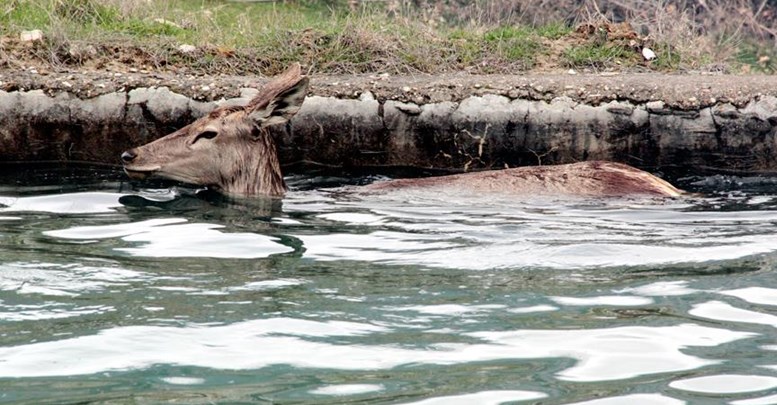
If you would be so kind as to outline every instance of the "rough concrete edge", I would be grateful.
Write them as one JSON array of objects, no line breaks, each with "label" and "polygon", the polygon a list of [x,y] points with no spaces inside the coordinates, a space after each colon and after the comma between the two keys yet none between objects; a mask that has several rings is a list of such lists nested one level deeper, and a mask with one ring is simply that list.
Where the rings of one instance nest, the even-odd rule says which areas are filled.
[{"label": "rough concrete edge", "polygon": [[[608,127],[614,122],[638,128],[650,127],[652,131],[668,131],[678,134],[719,134],[721,126],[740,121],[754,120],[774,127],[777,123],[777,96],[759,96],[742,107],[725,102],[693,110],[672,108],[661,101],[637,102],[614,100],[596,105],[589,105],[564,96],[554,97],[549,101],[512,98],[498,94],[471,95],[460,102],[444,102],[421,104],[390,100],[378,101],[370,91],[364,91],[358,99],[310,95],[297,116],[292,120],[290,137],[294,138],[295,133],[323,133],[321,121],[337,124],[327,131],[350,137],[352,150],[335,153],[345,156],[361,147],[376,149],[386,148],[388,157],[381,162],[396,163],[390,156],[403,156],[402,164],[429,166],[428,159],[413,155],[412,147],[417,146],[417,140],[406,139],[420,128],[453,132],[465,146],[459,148],[465,152],[464,169],[481,158],[489,131],[507,131],[493,126],[518,123],[528,125],[532,122],[543,122],[551,129],[559,125],[566,127],[585,126],[592,122]],[[19,126],[31,120],[44,121],[55,124],[100,123],[104,125],[133,124],[141,126],[151,119],[164,124],[196,119],[219,105],[244,105],[257,91],[251,88],[240,89],[240,97],[208,102],[198,101],[172,91],[166,87],[152,87],[105,94],[92,99],[80,99],[65,91],[49,96],[40,90],[0,92],[0,141],[14,138],[13,120]],[[694,148],[695,136],[660,136],[658,141],[667,147]],[[358,133],[366,133],[374,138],[388,133],[385,144],[360,144]],[[548,149],[570,147],[568,140],[549,139]],[[147,130],[139,140],[148,141],[163,134]],[[604,147],[595,145],[596,137],[587,136],[587,147]],[[292,138],[288,143],[304,143]]]}]

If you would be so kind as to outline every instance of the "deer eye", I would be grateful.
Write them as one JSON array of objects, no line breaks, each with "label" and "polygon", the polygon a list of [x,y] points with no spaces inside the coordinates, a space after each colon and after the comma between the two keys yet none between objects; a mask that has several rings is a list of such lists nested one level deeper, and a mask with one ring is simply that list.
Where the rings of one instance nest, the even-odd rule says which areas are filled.
[{"label": "deer eye", "polygon": [[193,142],[194,143],[195,143],[201,139],[212,139],[214,138],[219,134],[215,131],[207,130],[198,134],[195,138]]}]

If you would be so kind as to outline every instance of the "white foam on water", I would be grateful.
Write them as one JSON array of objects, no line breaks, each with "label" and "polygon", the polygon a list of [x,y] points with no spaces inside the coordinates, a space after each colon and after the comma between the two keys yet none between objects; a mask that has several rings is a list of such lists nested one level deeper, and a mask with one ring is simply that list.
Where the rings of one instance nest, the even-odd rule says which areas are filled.
[{"label": "white foam on water", "polygon": [[342,396],[362,394],[382,391],[386,388],[381,384],[341,384],[337,385],[331,385],[323,386],[313,390],[310,390],[309,393],[316,395]]},{"label": "white foam on water", "polygon": [[193,377],[165,377],[160,379],[166,383],[173,385],[200,385],[205,383],[205,379],[201,378]]},{"label": "white foam on water", "polygon": [[634,405],[682,405],[688,402],[657,394],[634,394],[630,395],[596,399],[588,401],[578,402],[567,404],[568,405],[621,405],[625,404]]},{"label": "white foam on water", "polygon": [[174,218],[148,220],[132,223],[96,226],[73,227],[68,229],[44,232],[48,236],[66,239],[103,239],[120,238],[127,242],[141,242],[137,247],[121,247],[113,249],[136,256],[153,257],[198,257],[251,259],[268,257],[277,254],[292,252],[293,248],[278,243],[278,238],[250,232],[233,233],[220,231],[223,225],[200,223],[186,223],[186,219]]},{"label": "white foam on water", "polygon": [[507,312],[518,314],[528,314],[540,312],[546,312],[557,311],[561,308],[555,306],[549,305],[538,305],[534,306],[514,308],[507,309]]},{"label": "white foam on water", "polygon": [[468,314],[472,314],[494,310],[500,310],[505,308],[505,306],[477,305],[445,304],[441,304],[439,305],[404,306],[402,307],[385,307],[384,310],[393,311],[411,311],[423,314],[434,315],[440,315],[459,316]]},{"label": "white foam on water", "polygon": [[6,197],[0,196],[0,204],[6,207],[0,207],[0,212],[42,212],[66,214],[88,214],[107,213],[116,212],[115,208],[123,207],[118,199],[125,194],[100,192],[85,192],[81,193],[74,193],[50,195],[25,197]]},{"label": "white foam on water", "polygon": [[558,304],[569,306],[641,306],[653,304],[653,299],[645,297],[611,295],[613,296],[581,297],[548,297]]},{"label": "white foam on water", "polygon": [[736,297],[754,304],[777,306],[777,289],[761,287],[750,287],[740,289],[720,291],[719,293],[722,294]]},{"label": "white foam on water", "polygon": [[237,286],[228,288],[229,291],[260,291],[273,290],[305,284],[306,280],[286,278],[288,279],[281,279],[265,280],[247,283],[241,286]]},{"label": "white foam on water", "polygon": [[475,393],[435,397],[419,401],[406,403],[403,405],[469,405],[473,404],[484,405],[498,405],[509,402],[534,400],[546,398],[547,394],[540,392],[512,390],[496,390],[494,391],[484,391]]},{"label": "white foam on water", "polygon": [[729,403],[732,405],[772,405],[777,404],[777,394],[771,395],[762,397],[733,401]]},{"label": "white foam on water", "polygon": [[777,377],[756,375],[714,375],[685,379],[671,382],[669,386],[679,390],[712,394],[729,394],[754,392],[777,388]]},{"label": "white foam on water", "polygon": [[690,315],[720,321],[748,323],[767,325],[777,327],[777,316],[748,310],[735,307],[727,303],[719,301],[709,301],[699,304],[695,304],[689,312]]},{"label": "white foam on water", "polygon": [[84,265],[77,263],[68,264],[48,263],[32,263],[14,262],[12,263],[0,263],[0,290],[15,291],[20,294],[36,294],[73,297],[88,292],[104,290],[113,286],[119,286],[134,282],[148,280],[152,276],[147,273],[116,267]]},{"label": "white foam on water", "polygon": [[629,293],[642,296],[677,296],[694,294],[699,291],[695,289],[689,288],[687,281],[661,281],[637,287],[631,287],[613,291],[619,293]]},{"label": "white foam on water", "polygon": [[152,228],[160,226],[188,222],[182,218],[162,218],[142,221],[108,225],[90,226],[79,226],[61,230],[47,231],[43,232],[45,235],[57,238],[79,240],[107,239],[123,237],[135,234],[147,232]]},{"label": "white foam on water", "polygon": [[0,348],[0,377],[32,377],[89,374],[117,370],[143,369],[159,364],[227,369],[256,369],[279,364],[302,368],[353,370],[383,370],[409,364],[446,365],[498,360],[567,357],[577,360],[575,365],[558,373],[556,378],[572,381],[602,381],[632,378],[641,375],[694,369],[717,363],[717,359],[704,359],[684,353],[683,348],[694,346],[709,347],[749,337],[754,334],[710,328],[691,324],[661,327],[626,327],[584,330],[530,330],[465,333],[470,337],[480,339],[480,343],[443,343],[432,345],[433,350],[404,348],[392,345],[332,344],[305,337],[360,336],[390,332],[386,327],[354,322],[320,322],[288,318],[272,318],[218,326],[193,325],[188,327],[150,326],[121,327],[105,330],[98,334],[46,342]]}]

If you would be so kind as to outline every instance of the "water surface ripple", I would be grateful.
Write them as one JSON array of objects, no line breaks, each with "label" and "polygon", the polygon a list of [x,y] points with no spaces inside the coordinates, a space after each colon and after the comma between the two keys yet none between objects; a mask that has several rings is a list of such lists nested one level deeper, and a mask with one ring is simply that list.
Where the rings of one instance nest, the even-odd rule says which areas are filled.
[{"label": "water surface ripple", "polygon": [[774,276],[777,253],[777,194],[768,187],[773,179],[689,178],[683,186],[704,194],[676,200],[515,200],[491,196],[430,195],[406,192],[361,196],[342,188],[315,190],[316,178],[290,178],[309,187],[293,190],[284,201],[228,201],[180,187],[140,189],[113,180],[89,181],[89,176],[66,178],[56,185],[48,178],[16,186],[8,174],[0,186],[0,403],[297,403],[486,404],[521,403],[605,405],[614,404],[771,404],[777,402],[777,280]]}]

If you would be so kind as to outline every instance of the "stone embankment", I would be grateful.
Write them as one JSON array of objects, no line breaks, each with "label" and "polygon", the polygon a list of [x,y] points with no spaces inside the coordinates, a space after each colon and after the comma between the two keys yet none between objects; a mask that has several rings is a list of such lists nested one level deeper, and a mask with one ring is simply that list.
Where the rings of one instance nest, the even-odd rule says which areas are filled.
[{"label": "stone embankment", "polygon": [[[308,162],[340,166],[407,166],[465,170],[598,159],[614,160],[649,169],[684,169],[748,173],[777,170],[777,77],[763,76],[667,75],[653,74],[495,76],[457,74],[440,76],[313,76],[310,95],[290,125],[276,129],[283,163]],[[147,72],[56,74],[24,71],[0,74],[0,162],[81,161],[118,164],[121,151],[150,141],[185,125],[221,104],[247,102],[266,79],[249,77],[217,77],[158,75]]]}]

